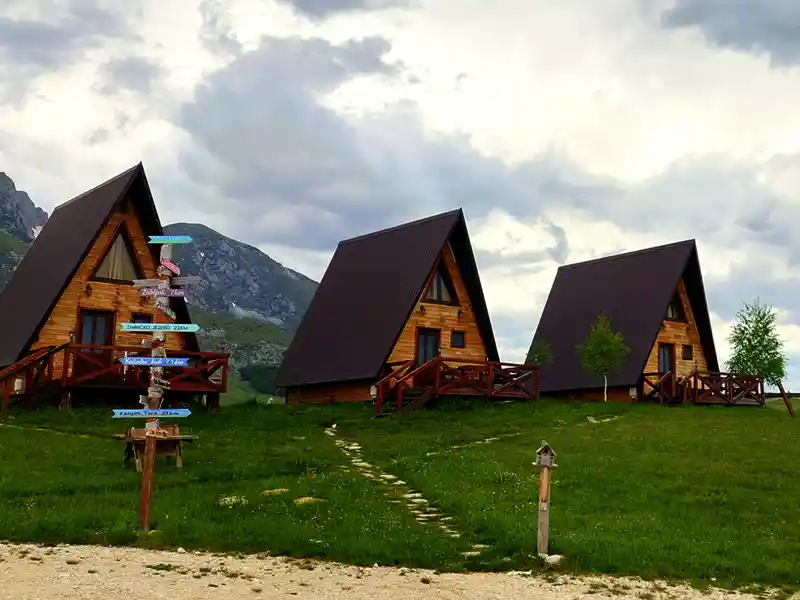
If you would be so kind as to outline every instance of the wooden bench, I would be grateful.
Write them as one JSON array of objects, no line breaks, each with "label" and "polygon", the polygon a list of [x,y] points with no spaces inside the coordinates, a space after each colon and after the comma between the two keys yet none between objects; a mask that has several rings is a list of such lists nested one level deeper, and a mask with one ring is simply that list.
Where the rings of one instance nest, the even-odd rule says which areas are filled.
[{"label": "wooden bench", "polygon": [[[155,436],[156,442],[156,456],[166,455],[175,457],[177,467],[182,469],[182,442],[192,442],[199,437],[195,435],[180,435],[179,425],[167,425],[159,428],[160,435]],[[133,458],[137,472],[142,472],[142,458],[144,454],[144,448],[146,437],[146,429],[131,427],[126,433],[113,435],[114,438],[126,442],[123,459],[126,466]]]}]

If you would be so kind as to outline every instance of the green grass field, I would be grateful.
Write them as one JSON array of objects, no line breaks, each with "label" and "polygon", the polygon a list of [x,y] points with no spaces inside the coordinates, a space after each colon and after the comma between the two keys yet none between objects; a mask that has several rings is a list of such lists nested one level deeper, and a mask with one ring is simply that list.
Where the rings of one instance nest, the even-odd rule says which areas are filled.
[{"label": "green grass field", "polygon": [[[795,440],[797,424],[782,411],[765,408],[677,407],[542,403],[485,405],[455,402],[401,417],[373,420],[372,406],[292,407],[239,404],[214,415],[194,414],[183,424],[201,437],[184,451],[185,468],[181,471],[161,460],[157,464],[153,514],[156,532],[146,537],[136,534],[139,481],[136,472],[122,469],[122,444],[107,438],[127,426],[103,413],[84,410],[16,413],[10,427],[0,429],[0,539],[19,541],[112,543],[325,557],[358,564],[399,564],[449,570],[530,568],[535,561],[538,475],[531,464],[540,441],[545,438],[558,453],[551,498],[551,552],[567,555],[566,571],[628,574],[736,586],[755,584],[793,588],[800,580],[800,450]],[[389,503],[383,486],[360,475],[323,429],[335,422],[340,439],[361,443],[364,460],[405,481],[451,519],[462,538],[450,538],[434,527],[418,523],[405,505]],[[475,543],[490,546],[479,557],[461,556]],[[229,507],[218,504],[225,497],[242,497],[248,502]],[[296,505],[294,499],[309,496],[323,501]],[[263,491],[288,487],[286,494],[264,495]],[[490,436],[501,439],[475,445]]]}]

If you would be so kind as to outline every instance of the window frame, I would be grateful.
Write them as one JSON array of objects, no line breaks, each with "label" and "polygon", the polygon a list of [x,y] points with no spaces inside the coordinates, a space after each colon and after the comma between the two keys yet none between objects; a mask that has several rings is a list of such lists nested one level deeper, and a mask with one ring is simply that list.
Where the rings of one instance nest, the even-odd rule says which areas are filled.
[{"label": "window frame", "polygon": [[[466,348],[466,332],[463,330],[452,330],[450,338],[450,348],[457,349],[462,349]],[[461,345],[455,345],[454,340],[456,336],[460,336],[461,341]]]},{"label": "window frame", "polygon": [[[681,354],[682,360],[687,361],[694,361],[693,352],[693,344],[682,344],[682,350]],[[688,353],[688,358],[687,356]]]},{"label": "window frame", "polygon": [[[433,274],[425,290],[422,302],[435,304],[455,306],[459,306],[459,300],[449,273],[443,261],[439,260],[433,272]],[[437,288],[440,293],[442,286],[446,288],[450,296],[450,300],[443,300],[439,298],[429,298],[430,291]]]},{"label": "window frame", "polygon": [[96,282],[118,284],[132,284],[132,280],[116,279],[96,275],[108,258],[114,247],[118,239],[121,237],[126,250],[129,254],[134,268],[135,279],[144,279],[144,272],[136,253],[133,241],[127,226],[123,221],[111,236],[111,240],[105,249],[92,274],[90,280]]},{"label": "window frame", "polygon": [[[680,294],[676,291],[671,300],[667,308],[665,319],[667,321],[683,323],[687,322],[687,320]],[[672,315],[671,316],[671,312],[676,314]]]}]

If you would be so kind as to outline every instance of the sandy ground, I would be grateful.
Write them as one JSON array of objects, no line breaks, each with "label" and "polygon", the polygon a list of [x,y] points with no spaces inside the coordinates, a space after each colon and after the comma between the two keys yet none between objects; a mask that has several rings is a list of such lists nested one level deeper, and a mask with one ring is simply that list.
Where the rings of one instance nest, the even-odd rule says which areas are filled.
[{"label": "sandy ground", "polygon": [[141,549],[82,546],[46,547],[0,544],[0,599],[5,600],[76,599],[85,600],[140,600],[236,600],[240,599],[351,600],[456,600],[535,600],[620,599],[655,600],[661,598],[747,599],[755,596],[718,591],[706,594],[690,588],[628,579],[599,577],[582,578],[562,577],[555,582],[521,573],[489,574],[436,574],[426,571],[377,567],[363,568],[311,561],[252,556],[238,558],[203,553],[146,551]]}]

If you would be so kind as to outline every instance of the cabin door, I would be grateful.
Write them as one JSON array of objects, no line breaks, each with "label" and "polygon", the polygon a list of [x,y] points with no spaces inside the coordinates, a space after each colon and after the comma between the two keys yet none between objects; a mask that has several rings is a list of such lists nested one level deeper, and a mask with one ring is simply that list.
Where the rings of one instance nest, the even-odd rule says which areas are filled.
[{"label": "cabin door", "polygon": [[658,351],[658,369],[659,373],[663,374],[667,372],[674,372],[675,368],[675,348],[674,344],[670,344],[660,343]]},{"label": "cabin door", "polygon": [[[416,361],[416,365],[420,366],[436,357],[440,355],[440,330],[420,328],[417,333]],[[414,385],[433,385],[435,375],[433,370],[427,371],[427,370],[414,377]]]},{"label": "cabin door", "polygon": [[[80,312],[79,323],[79,344],[89,346],[113,346],[113,339],[114,313],[110,311],[103,311],[85,310]],[[95,348],[81,348],[81,352],[87,358],[75,357],[73,364],[73,376],[79,376],[111,365],[112,351],[107,349]]]}]

